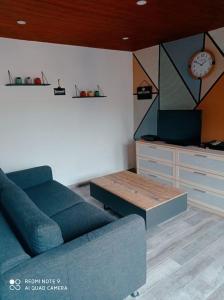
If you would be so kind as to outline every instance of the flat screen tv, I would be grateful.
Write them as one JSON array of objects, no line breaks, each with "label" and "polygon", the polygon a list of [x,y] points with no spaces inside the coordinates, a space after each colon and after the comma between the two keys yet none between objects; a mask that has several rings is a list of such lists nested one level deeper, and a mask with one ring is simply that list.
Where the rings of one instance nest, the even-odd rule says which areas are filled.
[{"label": "flat screen tv", "polygon": [[160,110],[158,113],[158,136],[160,140],[170,143],[174,144],[187,146],[188,145],[201,145],[201,126],[202,112],[199,110]]}]

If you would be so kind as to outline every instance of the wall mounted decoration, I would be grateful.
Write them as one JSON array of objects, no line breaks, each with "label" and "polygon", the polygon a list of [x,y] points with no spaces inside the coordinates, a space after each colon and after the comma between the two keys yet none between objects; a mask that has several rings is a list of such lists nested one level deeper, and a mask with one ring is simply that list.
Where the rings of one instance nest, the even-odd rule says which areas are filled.
[{"label": "wall mounted decoration", "polygon": [[[158,74],[158,86],[159,94],[156,99],[151,102],[140,101],[136,102],[136,97],[134,97],[134,115],[138,115],[134,138],[139,139],[142,135],[147,134],[157,135],[157,113],[159,109],[198,109],[202,110],[202,142],[206,142],[210,140],[224,140],[224,81],[224,28],[196,35],[159,45],[159,60],[155,54],[155,47],[140,50],[133,53],[133,84],[134,90],[137,86],[135,82],[139,82],[139,77],[144,79],[149,76],[146,69],[150,72],[155,68],[155,61],[157,64],[157,72],[153,72]],[[212,67],[212,71],[209,75],[196,80],[191,76],[188,67],[192,54],[203,51],[208,51],[212,53],[215,59],[215,63]],[[141,106],[148,103],[148,106]],[[141,59],[141,64],[137,58]]]},{"label": "wall mounted decoration", "polygon": [[71,97],[74,98],[103,98],[108,97],[104,95],[103,90],[99,87],[101,86],[97,85],[97,90],[94,91],[90,90],[80,90],[76,84],[75,85],[75,96]]},{"label": "wall mounted decoration", "polygon": [[46,77],[42,71],[41,74],[41,78],[37,77],[32,81],[32,78],[29,76],[25,77],[24,80],[23,80],[21,76],[18,76],[13,79],[13,76],[12,76],[10,71],[8,70],[9,83],[4,85],[7,86],[48,86],[50,85],[48,82]]},{"label": "wall mounted decoration", "polygon": [[197,79],[204,78],[210,74],[215,64],[215,58],[212,52],[208,51],[209,50],[205,50],[203,51],[199,51],[194,54],[191,59],[188,68],[189,66],[189,71],[191,75],[194,79]]},{"label": "wall mounted decoration", "polygon": [[65,88],[62,88],[60,84],[60,79],[58,79],[58,87],[56,88],[54,88],[54,95],[60,96],[65,95],[66,95],[66,93]]},{"label": "wall mounted decoration", "polygon": [[144,79],[137,89],[137,96],[138,100],[143,100],[152,99],[152,86],[145,80]]}]

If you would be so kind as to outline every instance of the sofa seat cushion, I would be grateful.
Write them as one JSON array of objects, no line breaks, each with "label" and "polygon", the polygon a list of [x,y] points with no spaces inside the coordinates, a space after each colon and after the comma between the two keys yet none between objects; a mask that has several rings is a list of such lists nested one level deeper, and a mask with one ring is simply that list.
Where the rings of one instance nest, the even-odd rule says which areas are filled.
[{"label": "sofa seat cushion", "polygon": [[0,212],[0,274],[4,273],[5,272],[19,264],[29,259],[30,257],[24,250],[11,229],[8,223],[2,214],[2,212]]},{"label": "sofa seat cushion", "polygon": [[88,233],[105,225],[115,220],[115,218],[110,215],[102,210],[88,203],[84,202],[78,204],[63,211],[59,213],[51,218],[60,226],[62,233],[63,238],[65,242],[69,241],[82,235]]},{"label": "sofa seat cushion", "polygon": [[3,212],[5,213],[17,232],[18,235],[21,239],[31,255],[36,255],[58,246],[63,243],[62,234],[59,225],[41,211],[27,195],[24,191],[14,184],[5,185],[1,191],[0,203],[2,207]]},{"label": "sofa seat cushion", "polygon": [[73,206],[78,203],[83,202],[83,200],[80,196],[73,192],[69,189],[56,181],[52,180],[44,183],[24,190],[28,195],[40,209],[50,217],[54,215],[63,210]]}]

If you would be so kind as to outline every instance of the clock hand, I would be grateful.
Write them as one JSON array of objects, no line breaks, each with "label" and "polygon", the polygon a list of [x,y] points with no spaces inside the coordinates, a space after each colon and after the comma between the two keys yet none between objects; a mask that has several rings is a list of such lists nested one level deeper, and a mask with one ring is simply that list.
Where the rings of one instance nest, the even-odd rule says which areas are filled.
[{"label": "clock hand", "polygon": [[201,66],[203,66],[204,63],[201,64],[200,62],[196,61],[195,62],[195,63]]}]

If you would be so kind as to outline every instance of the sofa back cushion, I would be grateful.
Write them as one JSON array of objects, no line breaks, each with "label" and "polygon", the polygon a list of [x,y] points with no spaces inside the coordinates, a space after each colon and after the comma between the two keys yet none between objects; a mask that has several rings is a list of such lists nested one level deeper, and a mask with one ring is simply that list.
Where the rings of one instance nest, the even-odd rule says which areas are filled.
[{"label": "sofa back cushion", "polygon": [[7,176],[10,179],[20,187],[20,188],[25,189],[38,185],[42,184],[49,181],[53,180],[53,178],[52,171],[50,166],[38,166],[40,167],[36,167],[18,171],[8,173]]},{"label": "sofa back cushion", "polygon": [[62,236],[60,228],[56,222],[55,222],[41,211],[27,195],[24,191],[14,184],[9,180],[7,180],[7,176],[3,179],[4,173],[1,172],[0,177],[0,183],[1,181],[0,190],[1,190],[0,201],[2,209],[10,220],[30,251],[31,255],[36,255],[46,251],[50,249],[60,245],[64,242]]}]

